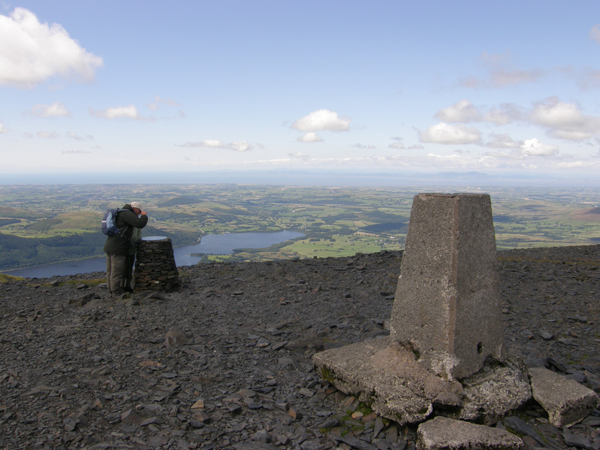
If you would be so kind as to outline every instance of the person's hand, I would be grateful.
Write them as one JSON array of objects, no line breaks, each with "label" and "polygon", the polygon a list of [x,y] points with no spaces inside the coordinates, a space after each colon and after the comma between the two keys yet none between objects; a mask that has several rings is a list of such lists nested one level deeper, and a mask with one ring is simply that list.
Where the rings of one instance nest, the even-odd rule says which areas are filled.
[{"label": "person's hand", "polygon": [[142,211],[144,210],[140,211],[140,214],[145,216],[146,215],[147,215],[146,211]]}]

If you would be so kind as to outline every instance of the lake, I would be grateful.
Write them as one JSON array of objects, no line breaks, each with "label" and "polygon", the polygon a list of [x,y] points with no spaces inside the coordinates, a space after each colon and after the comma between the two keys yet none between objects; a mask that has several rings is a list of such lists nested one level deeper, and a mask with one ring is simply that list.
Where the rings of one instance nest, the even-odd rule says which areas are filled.
[{"label": "lake", "polygon": [[[266,233],[233,233],[214,235],[207,235],[202,237],[201,243],[174,249],[174,255],[177,266],[195,265],[202,257],[190,255],[194,253],[214,255],[232,254],[234,249],[245,248],[259,249],[304,236],[303,233],[285,230],[280,232]],[[48,278],[54,276],[62,276],[93,272],[106,270],[106,258],[102,256],[83,260],[59,263],[29,268],[2,272],[14,276],[34,278]]]}]

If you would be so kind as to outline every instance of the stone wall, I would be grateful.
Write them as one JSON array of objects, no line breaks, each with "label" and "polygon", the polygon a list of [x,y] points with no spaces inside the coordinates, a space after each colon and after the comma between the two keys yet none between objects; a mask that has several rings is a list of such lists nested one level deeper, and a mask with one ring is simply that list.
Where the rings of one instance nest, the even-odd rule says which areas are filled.
[{"label": "stone wall", "polygon": [[155,291],[164,291],[168,292],[178,290],[180,286],[179,276],[174,257],[171,239],[166,237],[151,237],[143,239],[137,243],[137,253],[134,276],[134,287],[136,291],[152,290]]}]

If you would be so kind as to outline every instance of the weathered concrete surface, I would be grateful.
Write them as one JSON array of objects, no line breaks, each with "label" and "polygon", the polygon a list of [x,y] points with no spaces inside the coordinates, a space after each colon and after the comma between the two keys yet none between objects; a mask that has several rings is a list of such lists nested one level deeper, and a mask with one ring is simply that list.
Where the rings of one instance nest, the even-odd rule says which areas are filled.
[{"label": "weathered concrete surface", "polygon": [[417,445],[417,450],[458,450],[462,449],[475,450],[497,449],[499,450],[520,449],[524,448],[524,443],[520,438],[504,430],[441,417],[437,417],[434,419],[426,422],[419,425],[417,432],[418,436]]},{"label": "weathered concrete surface", "polygon": [[322,378],[330,382],[343,392],[357,396],[361,402],[369,402],[374,412],[403,424],[423,421],[433,410],[433,405],[458,406],[461,399],[462,387],[457,381],[446,381],[426,370],[416,361],[414,354],[393,341],[388,336],[318,353],[313,357],[313,361]]},{"label": "weathered concrete surface", "polygon": [[573,380],[568,379],[547,369],[546,368],[529,368],[533,396],[536,401],[545,409],[549,416],[550,423],[559,428],[572,425],[577,423],[589,415],[600,404],[600,400],[597,394],[591,390]]},{"label": "weathered concrete surface", "polygon": [[510,358],[503,363],[497,363],[485,364],[482,370],[468,378],[461,380],[464,389],[459,418],[463,420],[476,420],[483,416],[486,424],[493,424],[510,411],[517,409],[531,399],[532,395],[526,367],[521,360]]},{"label": "weathered concrete surface", "polygon": [[450,379],[467,377],[481,369],[486,358],[490,356],[498,360],[504,359],[504,333],[502,323],[494,232],[490,197],[486,194],[419,194],[414,197],[406,243],[401,265],[401,274],[397,287],[391,323],[391,335],[394,340],[412,347],[423,365],[443,377]]}]

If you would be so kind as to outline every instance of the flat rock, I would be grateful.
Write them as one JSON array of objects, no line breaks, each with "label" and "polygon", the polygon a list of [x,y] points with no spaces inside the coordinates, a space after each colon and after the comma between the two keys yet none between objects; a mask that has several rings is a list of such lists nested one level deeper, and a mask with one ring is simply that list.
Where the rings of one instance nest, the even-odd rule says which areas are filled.
[{"label": "flat rock", "polygon": [[593,391],[572,380],[544,368],[530,368],[529,372],[531,380],[532,391],[534,399],[545,409],[549,416],[549,422],[558,427],[570,426],[577,423],[585,418],[600,404],[600,400],[597,394]]},{"label": "flat rock", "polygon": [[524,443],[520,438],[504,430],[503,430],[442,417],[436,417],[435,419],[422,423],[418,428],[417,432],[418,436],[417,445],[417,450],[458,450],[462,449],[475,450],[496,449],[501,450],[516,449],[520,449],[524,448]]},{"label": "flat rock", "polygon": [[520,361],[514,357],[504,363],[493,363],[484,365],[483,369],[476,374],[466,379],[460,380],[464,387],[462,405],[459,418],[463,420],[475,420],[483,416],[487,424],[495,423],[500,417],[505,415],[510,411],[518,408],[530,400],[532,396],[526,366]]},{"label": "flat rock", "polygon": [[323,378],[333,384],[344,393],[357,396],[360,401],[370,403],[373,411],[383,416],[396,421],[400,424],[421,422],[432,413],[434,402],[449,406],[459,406],[462,388],[457,381],[446,381],[426,370],[415,359],[415,355],[387,337],[384,337],[318,353],[313,358],[313,362]]}]

